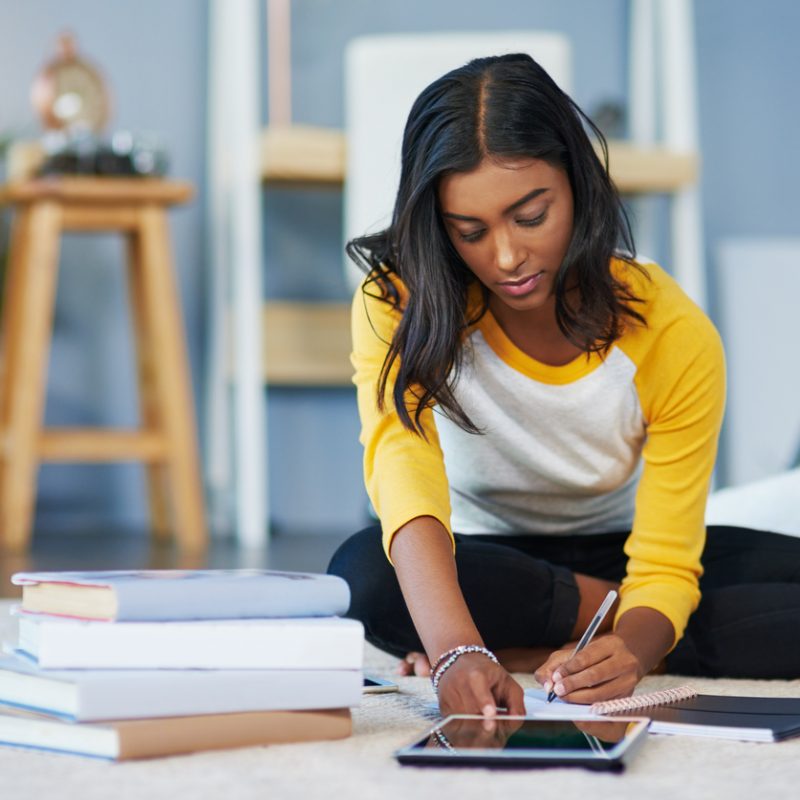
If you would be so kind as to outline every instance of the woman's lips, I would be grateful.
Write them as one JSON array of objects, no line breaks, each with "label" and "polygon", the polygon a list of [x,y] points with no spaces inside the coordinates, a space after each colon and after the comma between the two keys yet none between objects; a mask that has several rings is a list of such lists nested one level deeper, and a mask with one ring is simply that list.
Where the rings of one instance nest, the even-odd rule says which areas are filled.
[{"label": "woman's lips", "polygon": [[508,281],[497,284],[501,291],[513,297],[518,297],[526,295],[534,291],[539,283],[545,272],[541,271],[540,272],[517,281]]}]

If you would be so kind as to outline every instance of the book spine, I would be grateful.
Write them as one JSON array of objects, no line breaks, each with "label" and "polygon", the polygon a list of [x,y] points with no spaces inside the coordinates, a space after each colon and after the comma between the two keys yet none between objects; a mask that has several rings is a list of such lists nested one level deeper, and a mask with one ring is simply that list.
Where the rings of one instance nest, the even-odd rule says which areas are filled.
[{"label": "book spine", "polygon": [[350,604],[350,590],[346,582],[338,577],[324,575],[294,579],[283,577],[252,579],[223,577],[210,580],[188,572],[186,578],[160,581],[129,581],[111,584],[117,598],[117,621],[147,620],[156,621],[201,619],[205,620],[222,619],[324,617],[345,614]]}]

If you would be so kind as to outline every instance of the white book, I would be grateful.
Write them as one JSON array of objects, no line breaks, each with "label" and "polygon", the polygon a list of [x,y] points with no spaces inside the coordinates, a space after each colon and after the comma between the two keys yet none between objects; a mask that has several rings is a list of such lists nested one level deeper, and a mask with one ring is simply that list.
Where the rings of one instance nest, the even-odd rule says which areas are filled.
[{"label": "white book", "polygon": [[181,716],[257,711],[344,708],[358,705],[362,696],[363,679],[361,670],[43,670],[19,657],[0,658],[0,703],[66,718],[73,721],[93,721]]},{"label": "white book", "polygon": [[341,577],[321,574],[248,569],[234,570],[145,570],[141,571],[23,572],[12,575],[12,582],[23,587],[22,608],[29,612],[108,621],[203,619],[226,619],[280,617],[332,616],[345,614],[351,601],[348,584]]},{"label": "white book", "polygon": [[336,617],[158,622],[126,622],[112,623],[66,619],[24,614],[19,617],[18,649],[31,656],[42,669],[278,669],[361,670],[363,662],[364,634],[360,621]]}]

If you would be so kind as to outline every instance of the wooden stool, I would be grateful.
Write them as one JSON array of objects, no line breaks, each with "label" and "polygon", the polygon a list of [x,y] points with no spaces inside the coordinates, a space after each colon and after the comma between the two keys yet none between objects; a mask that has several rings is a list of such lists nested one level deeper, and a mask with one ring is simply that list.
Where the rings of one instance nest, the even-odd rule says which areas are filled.
[{"label": "wooden stool", "polygon": [[[0,544],[8,550],[25,550],[31,537],[38,466],[43,461],[91,462],[140,460],[146,463],[153,534],[163,540],[174,530],[180,547],[196,551],[206,547],[207,536],[191,388],[179,301],[170,252],[166,206],[188,201],[194,192],[188,183],[154,179],[60,177],[14,183],[0,189],[0,204],[12,204],[16,209],[9,254],[0,337]],[[119,231],[128,238],[128,269],[140,392],[141,428],[137,430],[43,429],[47,368],[57,280],[60,240],[62,231]]]}]

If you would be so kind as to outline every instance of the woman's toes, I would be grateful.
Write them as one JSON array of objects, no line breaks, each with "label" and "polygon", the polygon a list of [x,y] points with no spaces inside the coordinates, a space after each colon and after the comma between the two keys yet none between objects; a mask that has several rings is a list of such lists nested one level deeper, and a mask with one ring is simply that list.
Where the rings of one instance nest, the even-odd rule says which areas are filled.
[{"label": "woman's toes", "polygon": [[412,675],[425,677],[430,675],[430,664],[428,658],[424,653],[416,652],[410,652],[398,663],[397,674],[404,676],[410,676]]},{"label": "woman's toes", "polygon": [[414,662],[414,675],[422,677],[429,677],[431,672],[428,658],[423,654],[416,654],[417,658]]}]

